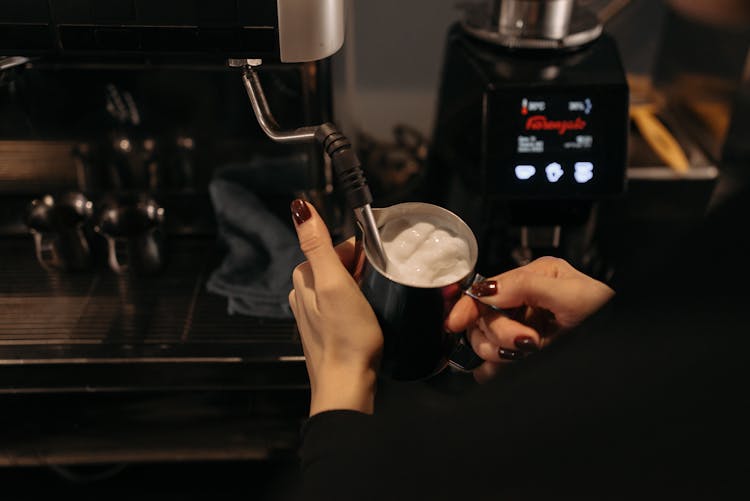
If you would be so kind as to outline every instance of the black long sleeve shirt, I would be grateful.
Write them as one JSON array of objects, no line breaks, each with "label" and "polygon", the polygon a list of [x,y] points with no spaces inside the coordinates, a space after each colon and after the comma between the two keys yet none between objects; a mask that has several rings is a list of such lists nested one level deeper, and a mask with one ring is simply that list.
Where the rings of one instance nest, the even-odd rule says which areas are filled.
[{"label": "black long sleeve shirt", "polygon": [[522,362],[511,364],[493,381],[441,399],[403,399],[388,407],[396,385],[385,383],[373,416],[351,411],[330,411],[313,416],[305,425],[301,452],[304,492],[307,499],[506,499],[514,494],[572,493],[604,499],[656,483],[695,494],[695,485],[723,486],[747,465],[740,443],[738,413],[747,398],[740,390],[747,380],[744,357],[735,349],[744,314],[743,308],[725,303],[718,322],[715,311],[701,309],[693,302],[677,301],[669,307],[648,301],[622,315],[597,318],[580,331]]}]

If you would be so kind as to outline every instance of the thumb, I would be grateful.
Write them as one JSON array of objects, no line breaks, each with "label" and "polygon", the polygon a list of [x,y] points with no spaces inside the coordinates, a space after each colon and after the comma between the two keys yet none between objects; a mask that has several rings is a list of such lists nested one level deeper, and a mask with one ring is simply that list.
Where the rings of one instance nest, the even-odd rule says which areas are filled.
[{"label": "thumb", "polygon": [[465,330],[476,322],[480,315],[480,310],[476,302],[470,296],[463,296],[458,300],[449,313],[444,323],[444,328],[450,332],[457,333]]},{"label": "thumb", "polygon": [[300,199],[295,199],[290,206],[301,250],[310,264],[314,278],[318,284],[327,277],[332,277],[344,269],[337,253],[334,249],[328,228],[314,207],[310,204]]}]

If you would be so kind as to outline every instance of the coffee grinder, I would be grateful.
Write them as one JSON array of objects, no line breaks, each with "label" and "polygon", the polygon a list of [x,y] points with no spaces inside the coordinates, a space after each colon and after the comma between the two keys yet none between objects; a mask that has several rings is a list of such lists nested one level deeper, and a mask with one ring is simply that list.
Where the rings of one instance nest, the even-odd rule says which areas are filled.
[{"label": "coffee grinder", "polygon": [[586,272],[596,275],[600,273],[595,242],[597,202],[623,194],[625,190],[629,95],[627,81],[615,41],[605,33],[598,17],[570,0],[496,0],[467,9],[465,18],[451,27],[447,37],[427,184],[430,199],[462,216],[478,237],[480,253],[477,270],[486,274],[524,264],[542,255],[558,255]]}]

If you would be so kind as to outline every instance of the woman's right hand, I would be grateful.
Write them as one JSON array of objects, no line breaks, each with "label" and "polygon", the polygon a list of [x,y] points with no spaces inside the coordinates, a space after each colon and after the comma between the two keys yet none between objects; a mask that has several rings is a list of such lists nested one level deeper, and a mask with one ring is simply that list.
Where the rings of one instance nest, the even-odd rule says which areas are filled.
[{"label": "woman's right hand", "polygon": [[[452,332],[468,331],[469,340],[475,352],[485,361],[474,373],[477,380],[481,382],[493,377],[504,363],[522,358],[542,348],[560,334],[576,326],[607,303],[614,295],[614,291],[605,284],[581,273],[564,260],[551,257],[542,257],[526,265],[488,279],[473,285],[471,291],[475,299],[465,295],[456,304],[446,320],[445,327]],[[496,311],[490,307],[501,308],[503,312]]]}]

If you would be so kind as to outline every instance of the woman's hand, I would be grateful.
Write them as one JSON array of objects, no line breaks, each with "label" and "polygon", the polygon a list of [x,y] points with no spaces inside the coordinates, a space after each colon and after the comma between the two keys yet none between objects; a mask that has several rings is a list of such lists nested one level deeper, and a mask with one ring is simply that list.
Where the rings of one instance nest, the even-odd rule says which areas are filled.
[{"label": "woman's hand", "polygon": [[291,209],[301,248],[307,259],[293,271],[293,289],[289,295],[289,302],[295,317],[302,342],[311,386],[310,416],[328,410],[355,410],[367,413],[373,413],[377,369],[383,346],[382,332],[372,309],[347,269],[353,263],[355,251],[353,238],[334,248],[327,228],[315,208],[299,199],[292,202]]},{"label": "woman's hand", "polygon": [[[529,353],[537,351],[559,334],[576,326],[607,303],[614,296],[614,291],[606,285],[576,270],[564,260],[551,257],[542,257],[526,265],[491,278],[472,286],[472,292],[479,300],[466,296],[458,301],[446,320],[445,327],[452,332],[467,330],[470,343],[475,351],[486,362],[473,372],[477,380],[482,382],[494,376],[503,363],[525,357]],[[488,306],[504,309],[502,313],[494,310]]]}]

